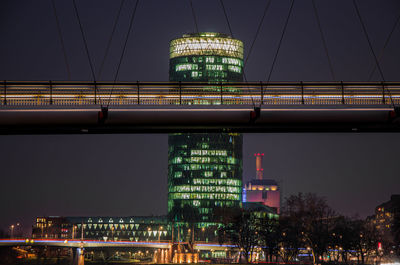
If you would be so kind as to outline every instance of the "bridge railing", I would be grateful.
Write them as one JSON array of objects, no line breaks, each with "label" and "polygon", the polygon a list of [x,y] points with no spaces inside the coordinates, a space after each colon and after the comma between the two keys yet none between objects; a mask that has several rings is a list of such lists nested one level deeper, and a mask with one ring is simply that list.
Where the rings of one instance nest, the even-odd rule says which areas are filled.
[{"label": "bridge railing", "polygon": [[213,83],[163,82],[81,82],[55,81],[2,81],[0,88],[0,105],[32,106],[47,105],[69,106],[92,105],[218,105],[296,105],[300,104],[311,105],[327,105],[350,104],[355,105],[374,104],[400,104],[400,83],[396,82],[381,83],[377,82],[340,82],[328,83],[306,82],[281,82],[265,83],[261,82]]}]

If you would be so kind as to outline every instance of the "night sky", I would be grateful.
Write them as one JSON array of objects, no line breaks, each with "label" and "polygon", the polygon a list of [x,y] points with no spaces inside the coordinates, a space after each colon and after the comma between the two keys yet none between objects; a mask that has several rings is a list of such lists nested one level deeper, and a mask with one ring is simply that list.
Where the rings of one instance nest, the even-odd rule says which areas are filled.
[{"label": "night sky", "polygon": [[[115,216],[167,214],[167,134],[127,135],[52,135],[30,136],[0,136],[0,228],[5,228],[20,221],[27,232],[37,215],[60,215],[64,216],[101,215]],[[399,134],[354,133],[330,134],[244,134],[244,181],[255,177],[254,152],[265,152],[264,175],[280,181],[284,196],[300,192],[314,192],[326,197],[332,207],[343,214],[365,216],[372,214],[376,205],[389,199],[391,194],[400,192],[399,154],[400,146]],[[1,0],[0,8],[0,80],[68,80],[51,0],[30,1]],[[195,30],[189,0],[141,0],[139,4],[118,80],[127,81],[168,81],[169,40]],[[351,0],[322,1],[316,0],[318,10],[337,81],[368,81],[369,74],[374,67],[374,62]],[[328,65],[310,0],[297,0],[281,48],[272,76],[271,81],[331,81]],[[248,81],[266,81],[290,4],[290,0],[273,0],[246,68]],[[97,72],[101,63],[118,9],[120,0],[76,0],[88,42],[89,50]],[[71,80],[91,80],[90,69],[71,1],[55,0],[71,72]],[[359,7],[376,53],[380,55],[386,39],[400,13],[400,0],[358,0]],[[244,41],[246,54],[253,39],[267,1],[263,0],[240,1],[224,0],[234,37]],[[113,80],[135,0],[126,0],[102,75],[97,80]],[[229,32],[219,0],[193,0],[200,31]],[[398,25],[381,58],[381,65],[387,81],[400,81],[400,25]],[[377,72],[371,80],[382,81]]]}]

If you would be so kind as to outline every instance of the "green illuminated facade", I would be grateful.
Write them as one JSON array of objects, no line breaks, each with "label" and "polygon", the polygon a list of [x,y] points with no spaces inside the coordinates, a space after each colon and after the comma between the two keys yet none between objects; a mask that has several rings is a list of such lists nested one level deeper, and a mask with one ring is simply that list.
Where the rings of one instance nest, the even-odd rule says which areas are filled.
[{"label": "green illuminated facade", "polygon": [[[219,134],[207,133],[178,133],[169,135],[168,166],[168,210],[170,218],[186,227],[186,231],[180,227],[181,238],[187,235],[187,228],[195,228],[195,240],[206,240],[200,229],[215,224],[214,209],[218,207],[240,207],[242,203],[242,146],[243,138],[241,134],[233,133],[223,133]],[[170,42],[170,64],[169,75],[170,81],[209,82],[234,82],[243,80],[243,43],[224,34],[214,33],[197,33],[185,35],[181,38],[175,39]],[[214,235],[209,235],[210,239]]]},{"label": "green illuminated facade", "polygon": [[218,33],[198,33],[196,34],[189,34],[185,35],[181,38],[175,39],[170,42],[170,62],[169,77],[170,81],[226,82],[243,81],[243,44],[241,41],[231,38],[227,35]]}]

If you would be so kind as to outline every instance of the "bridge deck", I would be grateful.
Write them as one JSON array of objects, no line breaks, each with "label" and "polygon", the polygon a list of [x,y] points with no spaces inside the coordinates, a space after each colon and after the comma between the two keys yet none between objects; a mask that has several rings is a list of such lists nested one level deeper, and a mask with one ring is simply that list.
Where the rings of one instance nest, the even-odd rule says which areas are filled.
[{"label": "bridge deck", "polygon": [[99,82],[35,81],[23,82],[3,81],[0,90],[0,104],[7,105],[28,105],[32,106],[43,105],[75,106],[80,105],[172,105],[264,105],[295,105],[299,104],[312,105],[338,105],[343,104],[358,105],[393,104],[400,104],[400,83],[394,82],[381,83],[377,82],[339,82],[335,83],[299,82],[289,82],[267,83],[258,82],[236,83],[218,83],[160,82]]},{"label": "bridge deck", "polygon": [[[149,83],[75,82],[17,82],[3,81],[3,89],[0,93],[0,134],[63,133],[113,133],[198,131],[277,132],[301,132],[305,131],[330,132],[373,131],[386,132],[400,131],[399,110],[396,106],[400,104],[400,83],[268,83],[226,83],[220,84],[198,83]],[[107,118],[99,121],[99,111],[102,106],[108,106]],[[260,115],[253,116],[254,107],[260,107]]]},{"label": "bridge deck", "polygon": [[[170,248],[172,244],[169,242],[165,242],[127,241],[106,241],[90,240],[64,239],[0,239],[0,247],[25,246],[39,246],[68,247],[76,248],[80,247],[89,248],[132,248],[136,247],[145,248],[154,248],[159,249],[161,248],[166,249]],[[227,248],[237,248],[233,245],[225,245],[227,244],[220,245],[216,243],[198,243],[193,247],[198,250],[223,250]]]}]

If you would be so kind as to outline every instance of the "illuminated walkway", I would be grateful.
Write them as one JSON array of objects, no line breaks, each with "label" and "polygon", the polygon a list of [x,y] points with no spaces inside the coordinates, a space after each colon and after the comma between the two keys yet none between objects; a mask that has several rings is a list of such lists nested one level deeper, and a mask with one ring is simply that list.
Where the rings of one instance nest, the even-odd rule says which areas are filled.
[{"label": "illuminated walkway", "polygon": [[258,82],[213,84],[203,83],[179,83],[167,82],[161,83],[129,82],[125,83],[99,82],[19,82],[3,81],[3,85],[0,89],[0,133],[6,134],[21,133],[111,133],[195,131],[222,131],[226,130],[248,132],[349,131],[400,131],[399,122],[400,113],[398,107],[400,103],[400,83],[302,83],[262,83]]},{"label": "illuminated walkway", "polygon": [[237,83],[219,83],[211,84],[207,83],[167,82],[119,82],[115,83],[109,82],[74,82],[36,81],[24,82],[0,81],[0,104],[16,106],[44,106],[48,105],[63,106],[84,106],[100,104],[116,106],[127,105],[199,105],[253,105],[296,105],[300,104],[311,105],[362,105],[391,104],[390,96],[395,104],[400,104],[400,83],[395,82],[379,83],[368,82],[330,83],[302,82],[279,82],[263,83],[259,82]]}]

